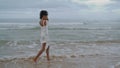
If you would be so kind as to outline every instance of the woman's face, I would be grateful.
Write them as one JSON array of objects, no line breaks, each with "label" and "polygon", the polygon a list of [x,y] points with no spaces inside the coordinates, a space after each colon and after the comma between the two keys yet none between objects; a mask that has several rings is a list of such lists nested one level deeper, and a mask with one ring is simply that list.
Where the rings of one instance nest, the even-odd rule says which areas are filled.
[{"label": "woman's face", "polygon": [[48,16],[46,15],[45,15],[41,18],[44,20],[48,20]]}]

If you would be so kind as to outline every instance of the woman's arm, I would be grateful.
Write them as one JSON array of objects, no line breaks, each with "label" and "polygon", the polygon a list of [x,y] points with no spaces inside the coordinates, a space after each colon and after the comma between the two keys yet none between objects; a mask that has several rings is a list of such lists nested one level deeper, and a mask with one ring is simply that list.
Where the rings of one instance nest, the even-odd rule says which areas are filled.
[{"label": "woman's arm", "polygon": [[40,26],[46,26],[47,22],[46,24],[46,20],[42,20],[39,22]]},{"label": "woman's arm", "polygon": [[44,26],[43,25],[41,21],[39,22],[40,26]]}]

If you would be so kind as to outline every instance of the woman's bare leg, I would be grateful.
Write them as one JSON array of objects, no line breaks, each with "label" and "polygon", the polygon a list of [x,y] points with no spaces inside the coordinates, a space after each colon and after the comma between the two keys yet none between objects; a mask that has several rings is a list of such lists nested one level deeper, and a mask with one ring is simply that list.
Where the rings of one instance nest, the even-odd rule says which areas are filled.
[{"label": "woman's bare leg", "polygon": [[34,59],[34,62],[36,62],[36,60],[37,60],[40,55],[41,57],[41,54],[45,51],[46,43],[43,43],[42,46],[41,50],[39,51],[37,55]]},{"label": "woman's bare leg", "polygon": [[46,50],[46,54],[48,62],[50,60],[49,55],[49,47],[50,49],[49,45]]}]

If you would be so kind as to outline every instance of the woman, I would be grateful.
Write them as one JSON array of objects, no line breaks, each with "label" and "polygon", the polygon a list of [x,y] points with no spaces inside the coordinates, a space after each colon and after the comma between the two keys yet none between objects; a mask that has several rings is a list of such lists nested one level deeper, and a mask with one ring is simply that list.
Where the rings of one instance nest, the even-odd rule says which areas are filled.
[{"label": "woman", "polygon": [[45,50],[46,52],[47,60],[49,61],[50,60],[49,55],[49,48],[51,47],[47,46],[48,36],[48,22],[47,24],[48,18],[48,12],[46,10],[42,10],[40,13],[40,22],[39,22],[41,29],[41,39],[40,39],[42,47],[35,58],[34,57],[34,61],[35,63],[40,55],[41,57],[41,55]]}]

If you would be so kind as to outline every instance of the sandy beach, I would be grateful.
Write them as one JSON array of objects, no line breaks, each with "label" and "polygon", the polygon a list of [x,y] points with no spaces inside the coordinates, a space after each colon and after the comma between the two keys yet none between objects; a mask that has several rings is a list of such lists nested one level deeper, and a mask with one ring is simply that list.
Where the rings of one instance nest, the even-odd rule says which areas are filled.
[{"label": "sandy beach", "polygon": [[44,59],[41,59],[39,62],[35,63],[32,62],[32,59],[21,59],[23,58],[19,59],[8,60],[2,61],[0,63],[0,68],[120,68],[120,67],[119,65],[115,66],[117,63],[118,62],[120,61],[120,57],[110,56],[112,57],[104,56],[81,56],[77,57],[73,57],[69,58],[61,57],[54,57],[53,59],[53,56],[50,62],[48,62]]},{"label": "sandy beach", "polygon": [[[51,49],[59,50],[59,54],[58,55],[52,52],[50,57],[51,59],[51,61],[49,62],[47,61],[45,56],[43,54],[42,57],[36,62],[38,63],[34,63],[33,61],[33,57],[35,56],[29,57],[23,58],[25,57],[17,58],[10,58],[12,59],[5,58],[0,60],[0,68],[120,68],[120,56],[119,52],[120,50],[119,43],[56,43],[55,45],[54,43]],[[68,46],[65,45],[70,45]],[[64,53],[61,53],[62,52]]]}]

